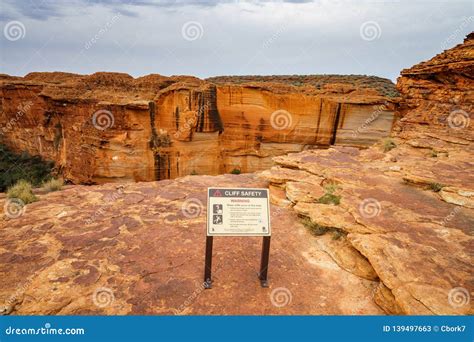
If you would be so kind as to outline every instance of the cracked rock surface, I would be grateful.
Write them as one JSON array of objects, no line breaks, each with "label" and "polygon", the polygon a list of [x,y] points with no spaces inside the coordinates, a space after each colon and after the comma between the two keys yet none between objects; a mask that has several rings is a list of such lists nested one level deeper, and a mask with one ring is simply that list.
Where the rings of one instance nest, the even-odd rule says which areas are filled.
[{"label": "cracked rock surface", "polygon": [[109,184],[98,186],[71,186],[64,190],[40,196],[40,201],[27,205],[25,213],[16,219],[3,218],[0,222],[0,272],[3,284],[0,290],[0,300],[5,314],[292,314],[379,314],[384,312],[372,301],[372,295],[379,283],[371,277],[361,278],[341,268],[298,220],[294,210],[272,206],[272,236],[269,273],[270,288],[261,288],[257,278],[261,249],[261,238],[248,238],[219,237],[214,239],[213,273],[213,289],[203,291],[203,277],[205,238],[206,187],[217,185],[231,187],[265,187],[265,182],[251,175],[191,176],[172,181],[128,184]]},{"label": "cracked rock surface", "polygon": [[[365,278],[378,278],[380,282],[373,298],[386,312],[396,314],[472,314],[474,309],[472,305],[474,286],[474,172],[474,135],[472,111],[474,104],[474,35],[470,34],[463,43],[409,69],[403,70],[397,84],[404,100],[399,112],[401,119],[396,123],[392,138],[365,150],[338,146],[325,150],[312,150],[273,158],[278,165],[259,174],[270,183],[275,193],[272,197],[274,203],[294,210],[318,236],[318,242],[341,267]],[[321,192],[326,186],[326,192],[339,197],[338,204],[322,201]],[[332,235],[338,240],[329,244],[327,235]]]},{"label": "cracked rock surface", "polygon": [[[13,219],[3,216],[0,220],[0,314],[355,314],[473,314],[474,282],[474,134],[472,112],[474,105],[474,35],[470,34],[463,43],[401,73],[398,86],[403,98],[391,139],[362,150],[352,147],[334,146],[325,150],[309,150],[273,158],[275,166],[257,174],[195,176],[145,183],[107,184],[96,186],[71,186],[62,191],[40,195],[40,201],[28,204],[22,216]],[[214,282],[212,290],[203,290],[206,204],[206,189],[213,186],[228,187],[270,187],[272,233],[269,276],[270,288],[261,288],[257,279],[261,245],[260,238],[215,238],[213,259]]]}]

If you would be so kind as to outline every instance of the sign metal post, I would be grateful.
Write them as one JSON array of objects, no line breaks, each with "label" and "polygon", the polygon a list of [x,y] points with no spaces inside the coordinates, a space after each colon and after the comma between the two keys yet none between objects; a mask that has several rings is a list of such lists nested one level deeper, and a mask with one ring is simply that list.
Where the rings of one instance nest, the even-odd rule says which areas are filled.
[{"label": "sign metal post", "polygon": [[270,241],[271,237],[269,236],[265,236],[263,237],[262,248],[261,261],[260,268],[259,277],[261,284],[262,287],[268,287],[268,282],[267,278],[268,272],[269,257],[270,247]]},{"label": "sign metal post", "polygon": [[205,263],[205,267],[204,284],[204,288],[208,289],[212,288],[212,277],[211,279],[212,271],[212,260],[213,240],[213,236],[207,236],[206,238],[206,242]]}]

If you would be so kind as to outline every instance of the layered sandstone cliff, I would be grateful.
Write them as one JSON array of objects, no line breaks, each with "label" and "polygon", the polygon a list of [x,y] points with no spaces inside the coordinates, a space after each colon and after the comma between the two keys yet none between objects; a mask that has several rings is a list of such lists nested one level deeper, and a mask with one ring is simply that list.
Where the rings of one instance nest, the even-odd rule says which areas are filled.
[{"label": "layered sandstone cliff", "polygon": [[[474,186],[474,141],[472,119],[474,76],[473,40],[468,38],[465,42],[425,62],[403,71],[398,86],[404,98],[395,132],[390,140],[365,149],[343,146],[309,150],[275,157],[276,166],[262,172],[241,175],[191,176],[159,182],[72,186],[62,191],[42,195],[16,217],[3,216],[0,220],[0,269],[5,285],[0,288],[0,314],[379,314],[383,311],[394,314],[473,314]],[[211,85],[191,77],[184,82],[195,84],[192,92],[180,83],[158,76],[133,81],[122,75],[125,84],[134,84],[126,93],[138,91],[140,82],[168,95],[144,102],[121,101],[120,89],[106,93],[112,109],[122,108],[128,119],[114,123],[131,127],[120,141],[116,139],[117,132],[105,130],[98,137],[95,130],[84,138],[104,145],[103,151],[116,150],[145,128],[152,138],[142,145],[145,151],[152,142],[152,149],[173,160],[173,144],[195,145],[212,152],[205,137],[227,127],[218,102],[215,107],[212,98],[222,90],[232,104],[239,80],[214,80]],[[270,289],[259,288],[256,276],[261,245],[259,239],[241,238],[215,239],[213,290],[202,289],[203,252],[205,247],[206,187],[218,185],[225,187],[269,187],[272,199],[272,244],[269,273]],[[50,119],[75,118],[58,140],[33,113],[27,116],[28,126],[6,135],[24,146],[40,149],[45,140],[38,132],[42,131],[61,146],[72,132],[86,132],[82,125],[89,112],[79,97],[89,101],[87,89],[77,85],[68,90],[77,94],[77,103],[59,102]],[[3,87],[16,96],[6,99],[35,97],[52,105],[52,85],[47,97],[38,81],[11,80]],[[253,87],[247,85],[233,115],[245,118],[245,104]],[[84,76],[50,75],[64,89],[64,80]],[[84,153],[73,160],[64,148],[66,161],[76,160],[85,170]],[[97,84],[107,84],[110,74],[95,75]],[[242,139],[236,127],[227,144]],[[8,208],[8,203],[0,194],[0,207]],[[171,139],[167,138],[166,130],[180,133]],[[38,138],[37,146],[29,140],[27,133]],[[254,135],[253,123],[249,121],[246,128]],[[143,123],[139,121],[137,108],[143,111]],[[77,143],[67,148],[88,148]],[[187,127],[188,117],[197,121]],[[134,168],[132,157],[127,162]]]},{"label": "layered sandstone cliff", "polygon": [[474,100],[473,78],[474,74],[474,32],[466,37],[464,43],[441,53],[430,60],[401,71],[401,76],[398,80],[397,87],[403,95],[403,105],[399,108],[402,118],[396,126],[397,136],[407,139],[425,134],[438,135],[444,136],[449,135],[451,139],[460,138],[472,140],[473,127],[470,123]]},{"label": "layered sandstone cliff", "polygon": [[[366,279],[378,280],[379,284],[373,298],[386,312],[394,314],[473,314],[472,296],[474,292],[473,258],[474,240],[474,127],[472,123],[474,100],[474,37],[470,34],[463,43],[407,70],[403,70],[397,84],[404,100],[400,109],[401,120],[397,124],[391,141],[363,150],[347,147],[336,147],[323,151],[308,151],[274,158],[277,166],[260,174],[271,183],[274,204],[291,207],[301,216],[306,217],[312,228],[324,233],[317,241],[343,268]],[[328,191],[327,184],[332,184],[335,196],[340,196],[340,204],[336,206],[317,201]]]},{"label": "layered sandstone cliff", "polygon": [[398,93],[390,81],[376,77],[356,76],[283,76],[261,77],[220,77],[203,80],[188,76],[170,77],[151,75],[135,79],[128,75],[116,73],[98,73],[87,76],[57,73],[31,73],[23,78],[4,75],[0,77],[0,91],[1,101],[0,120],[2,124],[3,142],[18,151],[26,150],[54,161],[65,178],[76,183],[102,183],[110,181],[147,181],[165,179],[192,174],[216,174],[234,171],[251,172],[271,167],[273,156],[336,144],[361,146],[368,145],[390,133]]}]

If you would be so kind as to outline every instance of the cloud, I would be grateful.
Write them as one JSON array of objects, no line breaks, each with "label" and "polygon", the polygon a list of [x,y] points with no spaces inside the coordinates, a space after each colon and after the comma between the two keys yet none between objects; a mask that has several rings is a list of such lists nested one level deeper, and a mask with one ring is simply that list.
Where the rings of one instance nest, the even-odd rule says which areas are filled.
[{"label": "cloud", "polygon": [[[175,9],[186,6],[201,7],[212,7],[221,4],[227,4],[238,3],[238,0],[158,0],[70,0],[66,2],[60,2],[53,0],[3,0],[5,9],[9,14],[2,17],[5,18],[11,18],[14,13],[30,18],[40,20],[45,20],[52,17],[56,17],[60,16],[64,9],[68,7],[81,7],[98,5],[107,7],[114,11],[122,13],[125,15],[135,17],[136,13],[131,10],[124,8],[129,7],[149,7]],[[305,3],[310,2],[313,0],[283,0],[279,3]],[[272,1],[253,1],[252,3],[256,5],[270,2]]]},{"label": "cloud", "polygon": [[[64,71],[80,73],[92,73],[98,71],[117,71],[139,76],[150,73],[171,74],[188,74],[204,77],[226,74],[315,74],[326,73],[349,74],[370,74],[395,79],[400,71],[462,41],[474,21],[466,21],[474,13],[470,2],[456,1],[449,2],[356,0],[282,1],[198,1],[161,1],[71,0],[66,3],[46,0],[17,1],[7,0],[0,18],[3,29],[10,20],[21,21],[27,30],[24,38],[14,41],[0,37],[1,56],[0,73],[23,75],[32,71]],[[183,27],[189,22],[198,24],[185,26],[198,29],[196,39],[186,39]]]},{"label": "cloud", "polygon": [[51,17],[55,17],[60,15],[60,7],[58,4],[51,1],[27,1],[3,0],[3,9],[7,14],[8,17],[17,16],[23,16],[29,18],[40,20],[45,20]]}]

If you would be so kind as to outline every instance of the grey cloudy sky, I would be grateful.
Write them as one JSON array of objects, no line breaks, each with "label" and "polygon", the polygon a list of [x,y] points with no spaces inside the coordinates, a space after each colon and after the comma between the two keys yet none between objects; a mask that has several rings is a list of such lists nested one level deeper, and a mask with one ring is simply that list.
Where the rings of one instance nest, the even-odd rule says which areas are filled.
[{"label": "grey cloudy sky", "polygon": [[2,30],[0,40],[0,73],[22,76],[33,71],[61,71],[88,74],[99,71],[115,71],[128,73],[135,77],[153,73],[168,75],[184,74],[205,77],[218,75],[329,74],[365,74],[381,76],[395,80],[401,69],[409,67],[461,42],[466,34],[474,30],[474,1],[347,0],[285,1],[166,1],[73,0],[63,1],[37,0],[1,0],[0,22]]}]

